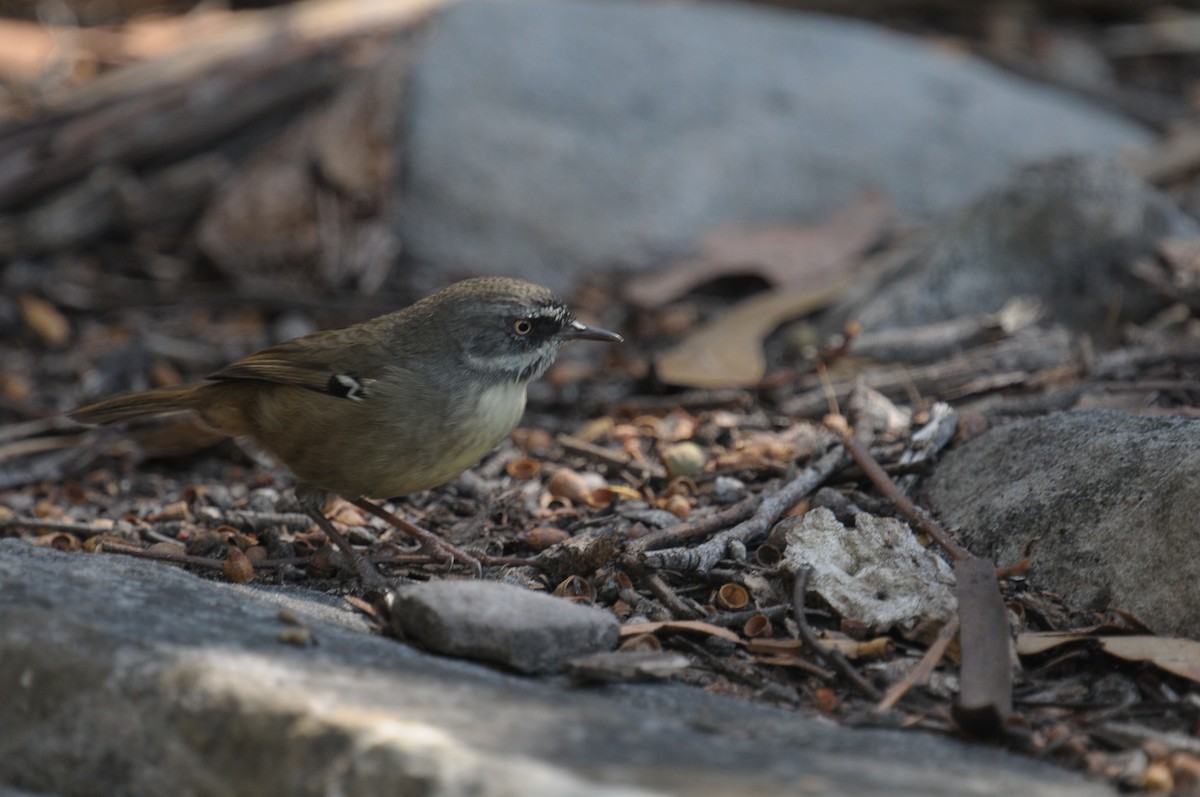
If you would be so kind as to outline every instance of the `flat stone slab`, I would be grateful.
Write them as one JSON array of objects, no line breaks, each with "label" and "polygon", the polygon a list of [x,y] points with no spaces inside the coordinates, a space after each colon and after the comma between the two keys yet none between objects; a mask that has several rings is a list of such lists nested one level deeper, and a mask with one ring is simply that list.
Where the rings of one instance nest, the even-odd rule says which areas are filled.
[{"label": "flat stone slab", "polygon": [[[571,687],[564,681],[518,677],[465,662],[428,655],[401,643],[364,632],[362,620],[321,593],[216,583],[166,565],[110,555],[64,554],[5,539],[0,546],[0,781],[18,789],[55,794],[190,795],[362,795],[401,794],[536,797],[626,797],[634,795],[961,795],[1072,797],[1115,794],[1107,787],[1040,762],[921,733],[847,729],[790,711],[762,707],[678,685]],[[280,608],[305,620],[316,644],[303,647],[281,641]]]}]

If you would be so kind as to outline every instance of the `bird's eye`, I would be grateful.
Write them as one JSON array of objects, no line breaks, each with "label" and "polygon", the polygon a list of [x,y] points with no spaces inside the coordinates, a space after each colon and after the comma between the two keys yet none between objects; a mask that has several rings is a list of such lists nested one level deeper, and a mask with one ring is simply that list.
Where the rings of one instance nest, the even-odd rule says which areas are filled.
[{"label": "bird's eye", "polygon": [[529,319],[519,319],[514,322],[513,329],[516,334],[522,336],[528,335],[532,331],[533,325]]}]

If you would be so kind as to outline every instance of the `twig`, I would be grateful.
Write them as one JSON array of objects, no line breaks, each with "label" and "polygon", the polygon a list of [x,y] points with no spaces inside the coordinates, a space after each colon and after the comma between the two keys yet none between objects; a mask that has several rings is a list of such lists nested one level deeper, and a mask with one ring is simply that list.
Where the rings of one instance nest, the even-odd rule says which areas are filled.
[{"label": "twig", "polygon": [[821,644],[816,634],[808,624],[805,614],[805,596],[808,580],[812,571],[812,567],[803,567],[796,572],[793,590],[793,607],[799,636],[813,652],[845,677],[854,689],[874,701],[880,701],[882,694],[864,678],[850,663],[841,651],[834,649],[826,649]]},{"label": "twig", "polygon": [[83,537],[92,537],[104,534],[116,533],[118,530],[115,526],[103,527],[76,524],[71,522],[44,520],[20,516],[0,521],[0,530],[11,528],[22,528],[33,530],[73,533]]},{"label": "twig", "polygon": [[[142,549],[135,546],[109,541],[105,541],[99,546],[98,550],[140,558],[197,566],[220,570],[224,568],[225,561],[179,553],[159,550]],[[252,563],[257,568],[261,563]]]},{"label": "twig", "polygon": [[760,500],[758,496],[751,496],[741,501],[715,513],[672,527],[657,530],[631,542],[628,547],[629,552],[637,553],[668,547],[680,546],[701,538],[705,538],[718,531],[741,522],[752,516]]},{"label": "twig", "polygon": [[307,514],[299,512],[259,512],[244,510],[229,510],[222,512],[220,519],[221,523],[258,532],[265,526],[281,525],[290,528],[306,529],[314,525],[312,518]]},{"label": "twig", "polygon": [[959,726],[973,735],[992,736],[1001,733],[1012,710],[1013,671],[1012,660],[1012,640],[1007,611],[999,591],[994,563],[989,559],[970,557],[956,562],[954,566],[959,615],[962,621],[959,638],[962,655],[959,695],[952,708],[952,715]]},{"label": "twig", "polygon": [[[911,523],[940,544],[954,560],[962,560],[968,558],[970,554],[950,538],[935,521],[920,509],[906,496],[901,492],[895,483],[874,458],[864,444],[853,435],[852,431],[846,431],[842,436],[843,445],[859,466],[872,482],[900,511]],[[827,424],[833,430],[833,424]]]},{"label": "twig", "polygon": [[959,630],[959,617],[956,612],[942,628],[937,638],[917,663],[905,676],[888,688],[884,696],[875,707],[876,712],[889,711],[914,685],[926,683],[945,653],[949,645]]},{"label": "twig", "polygon": [[684,602],[666,582],[657,573],[645,572],[644,577],[645,583],[660,601],[671,611],[682,619],[695,619],[701,616],[701,613]]},{"label": "twig", "polygon": [[705,618],[707,622],[727,628],[741,629],[747,621],[756,616],[761,615],[765,616],[774,622],[783,619],[791,608],[787,603],[773,606],[728,612],[721,612]]},{"label": "twig", "polygon": [[658,599],[677,619],[699,619],[701,613],[683,601],[669,585],[657,574],[649,571],[640,562],[627,560],[623,563],[627,571],[637,580],[643,582]]},{"label": "twig", "polygon": [[843,446],[837,446],[807,468],[790,482],[778,488],[765,498],[753,516],[734,527],[693,548],[676,547],[642,555],[644,561],[649,567],[674,569],[686,572],[706,572],[722,559],[731,543],[745,544],[765,536],[784,513],[816,488],[848,461]]},{"label": "twig", "polygon": [[666,478],[666,472],[662,467],[652,463],[640,463],[635,461],[628,455],[611,451],[604,448],[565,434],[559,434],[557,438],[558,443],[564,447],[567,451],[589,457],[615,470],[627,469],[638,473],[644,477],[661,478]]}]

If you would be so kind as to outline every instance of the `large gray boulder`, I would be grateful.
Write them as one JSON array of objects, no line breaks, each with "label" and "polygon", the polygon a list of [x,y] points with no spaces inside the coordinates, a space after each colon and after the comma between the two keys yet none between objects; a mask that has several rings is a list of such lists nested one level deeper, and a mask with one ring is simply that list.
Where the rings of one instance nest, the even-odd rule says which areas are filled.
[{"label": "large gray boulder", "polygon": [[956,318],[997,312],[1013,296],[1035,297],[1049,319],[1099,336],[1113,325],[1112,310],[1119,307],[1121,320],[1142,321],[1167,303],[1154,286],[1135,276],[1132,266],[1140,258],[1153,254],[1166,236],[1200,236],[1200,225],[1172,200],[1116,160],[1105,158],[1059,158],[1022,169],[946,223],[936,236],[883,284],[865,280],[839,305],[824,322],[826,330],[839,331],[851,319],[870,330],[919,325]]},{"label": "large gray boulder", "polygon": [[1026,82],[967,55],[858,21],[745,6],[615,0],[466,0],[441,15],[416,58],[411,85],[399,225],[408,252],[432,262],[478,272],[517,273],[561,288],[588,268],[646,264],[691,248],[699,231],[722,222],[822,217],[870,186],[884,187],[904,214],[935,218],[954,211],[1021,163],[1063,153],[1111,154],[1145,145],[1149,133],[1072,95]]},{"label": "large gray boulder", "polygon": [[1130,611],[1159,633],[1200,637],[1200,479],[1200,419],[1139,416],[1113,411],[1061,412],[997,428],[951,451],[938,465],[927,484],[930,497],[946,524],[960,532],[972,552],[993,557],[1001,567],[1021,561],[1032,540],[1030,580],[1035,587],[1061,593],[1071,607],[1102,609],[1111,605]]}]

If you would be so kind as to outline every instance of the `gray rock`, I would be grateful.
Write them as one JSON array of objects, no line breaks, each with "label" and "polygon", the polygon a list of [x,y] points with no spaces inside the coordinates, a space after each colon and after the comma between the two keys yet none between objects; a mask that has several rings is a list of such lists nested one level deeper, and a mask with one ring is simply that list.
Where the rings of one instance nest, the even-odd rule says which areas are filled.
[{"label": "gray rock", "polygon": [[946,454],[927,483],[928,494],[944,521],[962,534],[972,552],[994,557],[999,566],[1017,563],[1032,539],[1030,579],[1035,586],[1063,594],[1070,605],[1081,608],[1115,606],[1131,611],[1159,633],[1200,637],[1200,581],[1196,577],[1200,548],[1200,420],[1141,416],[1109,411],[1063,412],[994,429]]},{"label": "gray rock", "polygon": [[53,797],[45,792],[40,793],[36,793],[19,789],[10,788],[0,783],[0,797]]},{"label": "gray rock", "polygon": [[1200,227],[1163,194],[1112,159],[1062,158],[1027,168],[955,219],[892,280],[880,289],[864,286],[869,295],[861,300],[850,299],[829,321],[836,329],[851,317],[868,329],[907,326],[998,311],[1011,296],[1034,296],[1043,303],[1049,319],[1093,332],[1104,328],[1114,305],[1126,319],[1142,319],[1165,302],[1146,282],[1132,278],[1129,267],[1138,256],[1151,253],[1165,235],[1197,235]]},{"label": "gray rock", "polygon": [[715,478],[713,488],[713,497],[715,502],[719,504],[731,504],[743,499],[748,493],[746,486],[742,481],[730,476],[720,475]]},{"label": "gray rock", "polygon": [[393,625],[407,638],[414,639],[433,652],[497,663],[521,672],[534,674],[559,672],[568,658],[614,649],[619,637],[619,623],[610,612],[503,583],[482,581],[434,581],[402,587],[396,591],[392,615]]},{"label": "gray rock", "polygon": [[736,5],[590,0],[562,3],[534,0],[466,0],[439,18],[413,65],[399,225],[407,250],[423,259],[473,272],[512,273],[562,288],[582,273],[618,263],[637,267],[692,249],[698,233],[718,223],[824,217],[869,187],[883,187],[905,214],[934,218],[955,210],[1024,162],[1064,153],[1113,153],[1147,145],[1149,133],[1072,95],[1022,81],[975,58],[858,21]]},{"label": "gray rock", "polygon": [[[1037,761],[922,733],[857,730],[672,684],[574,689],[421,653],[398,642],[361,632],[359,620],[326,598],[299,589],[271,590],[210,582],[169,566],[108,555],[63,554],[4,539],[0,551],[0,781],[15,788],[63,794],[300,796],[401,794],[548,797],[685,794],[706,797],[731,794],[780,795],[1028,795],[1032,797],[1112,795],[1113,790]],[[300,648],[278,642],[280,602],[308,622],[318,645]]]}]

